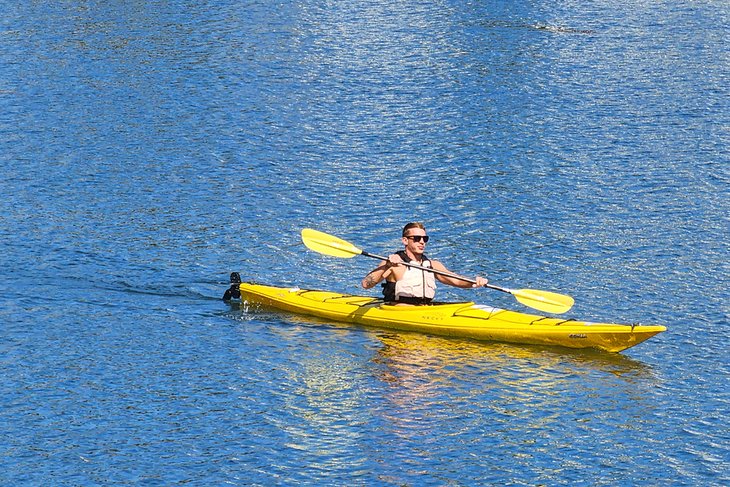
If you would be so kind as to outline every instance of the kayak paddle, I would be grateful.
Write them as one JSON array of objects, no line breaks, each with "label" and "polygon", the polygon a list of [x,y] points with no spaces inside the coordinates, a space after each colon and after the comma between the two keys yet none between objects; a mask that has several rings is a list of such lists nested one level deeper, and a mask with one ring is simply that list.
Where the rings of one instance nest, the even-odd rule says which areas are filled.
[{"label": "kayak paddle", "polygon": [[[484,287],[511,294],[521,303],[529,307],[550,313],[559,314],[567,312],[574,305],[574,299],[569,296],[547,291],[528,289],[521,289],[517,290],[504,288],[487,283]],[[351,258],[360,255],[380,260],[387,260],[387,258],[367,252],[346,241],[331,235],[313,229],[305,228],[301,233],[303,243],[310,249],[322,254],[336,257]],[[415,264],[402,262],[407,266],[476,284],[474,280],[451,273],[425,267]]]}]

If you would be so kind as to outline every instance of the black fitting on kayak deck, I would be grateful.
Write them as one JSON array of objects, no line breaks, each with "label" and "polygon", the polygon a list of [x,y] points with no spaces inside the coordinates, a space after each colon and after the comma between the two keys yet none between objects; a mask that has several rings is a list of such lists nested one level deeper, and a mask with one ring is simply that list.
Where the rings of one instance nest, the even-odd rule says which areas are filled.
[{"label": "black fitting on kayak deck", "polygon": [[225,293],[222,299],[225,301],[229,301],[232,299],[240,299],[240,289],[241,279],[239,273],[233,271],[230,276],[230,281],[231,285],[229,289]]}]

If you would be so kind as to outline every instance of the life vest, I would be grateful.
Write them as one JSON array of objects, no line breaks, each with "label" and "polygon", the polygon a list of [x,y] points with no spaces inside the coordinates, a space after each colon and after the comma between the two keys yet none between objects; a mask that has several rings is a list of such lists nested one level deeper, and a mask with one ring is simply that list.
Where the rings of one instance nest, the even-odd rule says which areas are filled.
[{"label": "life vest", "polygon": [[[395,282],[386,281],[383,285],[383,291],[385,302],[395,302],[411,304],[427,304],[431,302],[435,296],[436,284],[435,274],[419,269],[411,267],[406,267],[406,271],[401,279]],[[404,250],[396,253],[401,257],[404,262],[412,262]],[[423,267],[431,267],[431,261],[423,254],[423,261],[419,264]]]}]

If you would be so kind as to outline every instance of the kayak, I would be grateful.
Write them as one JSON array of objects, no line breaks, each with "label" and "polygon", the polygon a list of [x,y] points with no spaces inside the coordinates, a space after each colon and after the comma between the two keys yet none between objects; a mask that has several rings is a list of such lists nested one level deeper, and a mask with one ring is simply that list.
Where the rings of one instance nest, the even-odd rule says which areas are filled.
[{"label": "kayak", "polygon": [[620,352],[638,344],[667,329],[662,325],[631,325],[596,323],[529,314],[465,302],[438,303],[420,306],[388,305],[378,298],[307,289],[278,287],[242,282],[234,282],[226,293],[227,297],[239,298],[245,302],[255,303],[298,314],[330,319],[335,321],[382,328],[425,333],[435,335],[521,344],[546,345],[574,348],[592,348],[612,352]]}]

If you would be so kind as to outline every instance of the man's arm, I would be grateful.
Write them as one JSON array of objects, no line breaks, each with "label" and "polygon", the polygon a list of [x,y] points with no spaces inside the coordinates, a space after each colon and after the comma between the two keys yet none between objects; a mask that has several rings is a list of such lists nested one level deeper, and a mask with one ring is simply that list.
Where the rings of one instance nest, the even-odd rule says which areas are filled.
[{"label": "man's arm", "polygon": [[[445,284],[461,288],[475,288],[484,286],[488,283],[488,279],[477,276],[473,279],[478,283],[473,285],[471,282],[439,274],[435,274],[438,281]],[[453,274],[455,274],[448,270],[443,264],[438,261],[431,261],[432,267],[436,270]]]},{"label": "man's arm", "polygon": [[398,270],[403,261],[401,257],[397,254],[393,254],[388,257],[388,260],[380,262],[381,264],[365,276],[361,283],[363,288],[368,289],[372,288],[381,281],[395,273],[395,280],[400,278]]},{"label": "man's arm", "polygon": [[387,261],[383,261],[380,265],[367,274],[361,283],[362,287],[366,289],[369,289],[373,287],[386,277],[390,270],[391,264]]}]

